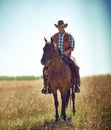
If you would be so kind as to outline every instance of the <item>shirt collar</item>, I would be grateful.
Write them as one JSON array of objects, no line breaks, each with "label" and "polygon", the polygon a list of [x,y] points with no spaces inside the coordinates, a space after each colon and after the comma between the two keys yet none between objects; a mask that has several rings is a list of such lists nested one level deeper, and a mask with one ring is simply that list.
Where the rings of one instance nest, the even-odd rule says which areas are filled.
[{"label": "shirt collar", "polygon": [[64,33],[60,34],[62,33],[59,33],[59,36],[64,36],[65,34],[65,30]]}]

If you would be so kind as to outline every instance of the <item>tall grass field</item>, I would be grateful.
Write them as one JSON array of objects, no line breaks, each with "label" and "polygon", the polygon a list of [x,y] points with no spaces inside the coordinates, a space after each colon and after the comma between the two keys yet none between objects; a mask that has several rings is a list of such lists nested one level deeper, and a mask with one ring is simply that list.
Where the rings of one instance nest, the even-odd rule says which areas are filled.
[{"label": "tall grass field", "polygon": [[[97,76],[81,77],[81,92],[76,94],[75,107],[76,105],[76,113],[74,117],[72,114],[72,105],[70,100],[67,110],[66,108],[67,120],[68,121],[64,122],[61,120],[60,121],[56,123],[54,122],[55,118],[55,112],[53,96],[52,94],[42,95],[41,90],[43,87],[43,79],[41,78],[38,79],[22,80],[13,79],[9,80],[2,77],[3,78],[0,82],[0,130],[111,130],[111,75],[101,75]],[[60,94],[58,91],[59,101],[59,114],[61,110],[61,101]]]}]

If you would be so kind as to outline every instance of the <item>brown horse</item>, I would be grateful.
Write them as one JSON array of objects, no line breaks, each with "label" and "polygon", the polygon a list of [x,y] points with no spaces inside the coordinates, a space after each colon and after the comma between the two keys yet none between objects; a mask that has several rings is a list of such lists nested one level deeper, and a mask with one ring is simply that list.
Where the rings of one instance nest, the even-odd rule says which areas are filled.
[{"label": "brown horse", "polygon": [[[45,40],[45,44],[46,43],[43,49],[44,52],[43,53],[42,60],[41,58],[41,63],[45,65],[48,64],[48,81],[50,84],[52,91],[54,99],[55,109],[56,116],[56,120],[57,122],[59,117],[58,110],[58,105],[57,90],[59,90],[61,95],[62,104],[61,107],[62,105],[61,112],[61,116],[65,121],[66,119],[66,107],[68,104],[69,99],[70,95],[70,91],[72,88],[71,89],[72,84],[71,79],[71,71],[68,65],[66,65],[66,64],[62,59],[62,58],[59,53],[58,50],[57,46],[52,43],[47,42],[46,38]],[[76,93],[72,92],[73,111],[73,114],[75,114],[75,94]]]}]

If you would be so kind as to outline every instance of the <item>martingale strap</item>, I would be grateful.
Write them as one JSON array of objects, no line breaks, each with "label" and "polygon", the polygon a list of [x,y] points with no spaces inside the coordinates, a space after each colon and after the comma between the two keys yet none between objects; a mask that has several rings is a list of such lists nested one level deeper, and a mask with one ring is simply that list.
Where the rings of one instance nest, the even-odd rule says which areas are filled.
[{"label": "martingale strap", "polygon": [[61,59],[61,61],[62,61],[61,57],[55,57],[55,58],[47,60],[45,64],[47,66],[48,66],[55,60]]}]

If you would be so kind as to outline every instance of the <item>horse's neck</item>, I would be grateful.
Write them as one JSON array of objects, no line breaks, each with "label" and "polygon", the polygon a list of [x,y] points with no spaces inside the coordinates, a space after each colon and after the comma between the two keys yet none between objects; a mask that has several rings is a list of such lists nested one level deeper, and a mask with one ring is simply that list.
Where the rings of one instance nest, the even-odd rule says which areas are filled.
[{"label": "horse's neck", "polygon": [[56,66],[61,67],[62,65],[62,59],[60,58],[55,59],[52,63],[56,68]]},{"label": "horse's neck", "polygon": [[[51,66],[50,66],[53,71],[53,72],[57,73],[55,72],[59,72],[63,71],[64,66],[67,66],[66,65],[63,61],[58,51],[58,49],[57,47],[54,51],[52,58],[52,61]],[[66,68],[67,67],[65,67],[65,68]]]},{"label": "horse's neck", "polygon": [[59,58],[60,56],[60,55],[57,48],[54,50],[53,57],[54,58]]},{"label": "horse's neck", "polygon": [[52,63],[50,67],[54,70],[53,71],[57,73],[58,72],[64,71],[63,70],[63,69],[65,65],[61,58],[62,57],[58,58],[52,61]]},{"label": "horse's neck", "polygon": [[60,55],[58,51],[58,48],[56,48],[55,50],[54,48],[53,59],[53,64],[55,64],[55,66],[61,66],[61,60],[62,60]]}]

